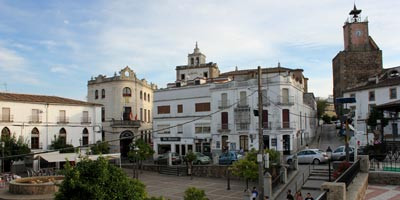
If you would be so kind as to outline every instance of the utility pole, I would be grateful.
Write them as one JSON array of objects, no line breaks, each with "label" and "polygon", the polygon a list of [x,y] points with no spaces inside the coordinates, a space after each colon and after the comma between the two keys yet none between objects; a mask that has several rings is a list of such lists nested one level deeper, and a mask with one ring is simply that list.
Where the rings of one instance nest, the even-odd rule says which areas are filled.
[{"label": "utility pole", "polygon": [[259,128],[258,126],[259,136],[258,138],[259,142],[259,147],[258,158],[257,157],[258,163],[258,180],[259,200],[263,200],[264,198],[264,176],[263,178],[264,172],[264,154],[263,133],[263,123],[262,125],[263,107],[262,100],[261,81],[262,71],[260,66],[258,66],[258,100]]}]

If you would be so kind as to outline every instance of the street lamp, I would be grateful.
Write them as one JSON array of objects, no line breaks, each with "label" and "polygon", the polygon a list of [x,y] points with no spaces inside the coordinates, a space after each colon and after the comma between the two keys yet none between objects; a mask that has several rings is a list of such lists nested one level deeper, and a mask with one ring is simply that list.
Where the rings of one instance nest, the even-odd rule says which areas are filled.
[{"label": "street lamp", "polygon": [[332,150],[329,145],[327,149],[328,150],[326,150],[328,158],[328,170],[329,182],[331,182],[331,164]]},{"label": "street lamp", "polygon": [[135,157],[135,172],[134,176],[137,180],[139,175],[138,170],[139,170],[138,163],[138,159],[139,161],[138,157],[138,153],[140,149],[136,146],[134,149]]},{"label": "street lamp", "polygon": [[3,141],[1,142],[2,154],[2,158],[3,156],[2,161],[2,173],[4,173],[4,156],[5,146],[5,142]]}]

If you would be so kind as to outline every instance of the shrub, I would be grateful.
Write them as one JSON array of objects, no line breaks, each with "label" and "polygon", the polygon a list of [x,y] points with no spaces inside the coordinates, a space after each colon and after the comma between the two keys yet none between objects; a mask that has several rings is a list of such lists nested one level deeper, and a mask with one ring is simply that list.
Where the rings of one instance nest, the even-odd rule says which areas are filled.
[{"label": "shrub", "polygon": [[338,167],[333,173],[333,178],[336,179],[352,165],[347,161],[344,161],[340,163]]},{"label": "shrub", "polygon": [[208,200],[208,197],[207,199],[204,191],[205,190],[198,189],[194,187],[189,187],[185,192],[184,200]]},{"label": "shrub", "polygon": [[93,155],[104,154],[108,154],[110,149],[109,144],[106,142],[97,141],[96,144],[91,147],[91,152]]}]

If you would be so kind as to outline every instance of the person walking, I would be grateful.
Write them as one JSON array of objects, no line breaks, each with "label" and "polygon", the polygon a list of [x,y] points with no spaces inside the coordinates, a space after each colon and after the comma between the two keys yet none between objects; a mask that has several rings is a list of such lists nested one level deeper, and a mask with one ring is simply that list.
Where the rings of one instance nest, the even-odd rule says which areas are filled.
[{"label": "person walking", "polygon": [[287,200],[294,200],[294,198],[292,194],[291,195],[291,191],[290,188],[287,192]]},{"label": "person walking", "polygon": [[257,187],[253,187],[252,194],[252,198],[251,196],[252,200],[256,200],[258,196],[258,192],[256,188]]},{"label": "person walking", "polygon": [[314,200],[314,199],[311,195],[310,193],[307,193],[305,200]]},{"label": "person walking", "polygon": [[302,191],[298,191],[297,193],[296,191],[295,199],[298,200],[303,200],[303,198],[301,192]]}]

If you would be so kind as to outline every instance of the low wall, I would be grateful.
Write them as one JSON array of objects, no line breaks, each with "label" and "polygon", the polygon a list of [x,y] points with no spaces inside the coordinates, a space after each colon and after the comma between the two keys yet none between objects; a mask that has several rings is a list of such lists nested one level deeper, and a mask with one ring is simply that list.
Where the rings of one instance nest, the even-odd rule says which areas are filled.
[{"label": "low wall", "polygon": [[351,200],[363,200],[365,196],[368,185],[368,173],[364,173],[360,172],[354,179],[347,189],[346,198],[346,199]]},{"label": "low wall", "polygon": [[394,172],[376,171],[370,171],[369,174],[368,182],[371,184],[391,185],[400,185],[400,173],[398,172]]},{"label": "low wall", "polygon": [[65,178],[62,176],[40,176],[38,177],[32,177],[22,178],[14,180],[11,181],[9,185],[9,192],[15,194],[39,195],[44,194],[52,194],[58,191],[58,184]]}]

